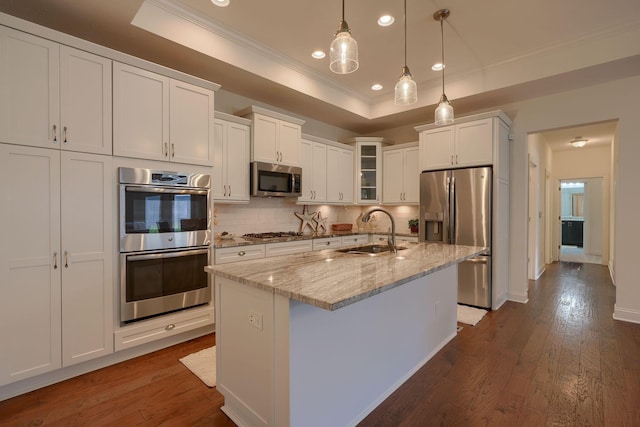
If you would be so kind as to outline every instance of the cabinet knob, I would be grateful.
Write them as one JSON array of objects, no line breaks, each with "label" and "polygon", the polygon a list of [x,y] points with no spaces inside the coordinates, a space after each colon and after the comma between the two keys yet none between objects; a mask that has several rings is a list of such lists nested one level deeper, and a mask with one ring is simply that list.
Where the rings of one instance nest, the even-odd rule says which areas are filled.
[{"label": "cabinet knob", "polygon": [[240,251],[239,253],[238,251],[238,256],[242,256],[246,255],[246,252],[244,251]]},{"label": "cabinet knob", "polygon": [[331,244],[332,243],[328,241],[324,243],[326,244],[324,245],[328,245],[327,246]]},{"label": "cabinet knob", "polygon": [[165,330],[170,331],[174,329],[175,329],[175,324],[170,324],[165,327]]}]

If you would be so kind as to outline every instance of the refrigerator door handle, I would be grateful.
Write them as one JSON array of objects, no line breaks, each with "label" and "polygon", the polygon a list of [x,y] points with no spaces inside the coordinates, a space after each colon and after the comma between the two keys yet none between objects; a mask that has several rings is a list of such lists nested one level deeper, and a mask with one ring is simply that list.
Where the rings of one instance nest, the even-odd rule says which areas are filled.
[{"label": "refrigerator door handle", "polygon": [[450,177],[449,194],[449,241],[448,243],[452,244],[456,243],[455,239],[456,235],[456,212],[455,181],[455,177]]}]

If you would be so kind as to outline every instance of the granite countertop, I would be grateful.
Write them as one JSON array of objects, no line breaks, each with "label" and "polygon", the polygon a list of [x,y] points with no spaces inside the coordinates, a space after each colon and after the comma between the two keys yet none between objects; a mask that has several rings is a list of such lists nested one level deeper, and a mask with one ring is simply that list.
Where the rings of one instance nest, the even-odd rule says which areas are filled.
[{"label": "granite countertop", "polygon": [[[347,231],[343,232],[332,232],[316,235],[290,236],[274,238],[267,240],[247,240],[240,236],[235,237],[231,239],[221,239],[215,236],[213,243],[213,248],[221,248],[272,243],[276,243],[292,241],[328,238],[355,235],[362,235],[385,234],[387,232],[370,232]],[[396,233],[397,241],[402,237],[418,237],[418,233]]]},{"label": "granite countertop", "polygon": [[392,253],[385,253],[374,256],[342,253],[334,249],[308,252],[301,254],[267,258],[205,267],[205,271],[298,301],[332,311],[455,264],[485,252],[487,248],[431,243],[419,243],[398,252],[397,256]]}]

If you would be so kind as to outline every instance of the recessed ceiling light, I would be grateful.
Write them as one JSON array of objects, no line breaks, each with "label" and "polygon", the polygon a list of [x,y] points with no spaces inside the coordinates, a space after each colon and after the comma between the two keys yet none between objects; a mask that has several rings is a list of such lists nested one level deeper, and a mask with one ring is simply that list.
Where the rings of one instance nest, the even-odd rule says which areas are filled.
[{"label": "recessed ceiling light", "polygon": [[384,27],[392,25],[394,23],[395,19],[393,16],[389,15],[383,15],[377,20],[378,25]]},{"label": "recessed ceiling light", "polygon": [[230,0],[211,0],[212,3],[217,6],[224,7],[228,6],[230,2]]},{"label": "recessed ceiling light", "polygon": [[575,147],[580,148],[585,146],[588,140],[579,136],[573,140],[569,142]]},{"label": "recessed ceiling light", "polygon": [[384,87],[380,84],[373,84],[371,87],[372,90],[377,91],[381,90]]},{"label": "recessed ceiling light", "polygon": [[446,66],[441,63],[436,63],[430,68],[434,71],[441,71]]},{"label": "recessed ceiling light", "polygon": [[326,55],[324,51],[320,50],[317,50],[312,53],[312,57],[316,59],[321,59],[325,57]]}]

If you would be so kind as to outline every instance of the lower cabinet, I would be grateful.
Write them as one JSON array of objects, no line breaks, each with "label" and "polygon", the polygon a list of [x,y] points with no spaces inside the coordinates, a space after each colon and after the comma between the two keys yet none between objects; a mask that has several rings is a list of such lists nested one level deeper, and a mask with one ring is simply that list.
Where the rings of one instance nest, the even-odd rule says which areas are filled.
[{"label": "lower cabinet", "polygon": [[0,186],[0,223],[7,225],[0,244],[0,340],[2,347],[0,354],[0,386],[108,354],[113,352],[112,240],[113,236],[111,157],[38,148],[0,144],[0,178],[5,185]]}]

